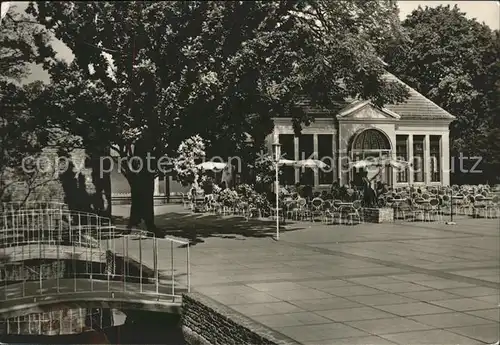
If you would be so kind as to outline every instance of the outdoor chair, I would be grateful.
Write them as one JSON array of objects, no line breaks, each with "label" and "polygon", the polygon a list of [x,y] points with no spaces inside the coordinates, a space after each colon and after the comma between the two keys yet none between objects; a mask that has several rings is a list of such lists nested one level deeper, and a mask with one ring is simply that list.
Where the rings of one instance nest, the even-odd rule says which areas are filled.
[{"label": "outdoor chair", "polygon": [[457,194],[452,197],[452,203],[453,213],[456,214],[468,214],[469,206],[465,197],[463,194]]},{"label": "outdoor chair", "polygon": [[298,204],[298,219],[302,220],[310,217],[310,211],[308,208],[307,200],[304,198],[300,198],[297,200]]},{"label": "outdoor chair", "polygon": [[298,201],[296,200],[291,200],[291,201],[287,203],[286,211],[286,215],[287,219],[289,219],[298,220],[299,212],[299,208]]},{"label": "outdoor chair", "polygon": [[482,194],[479,194],[474,197],[473,198],[473,202],[471,203],[472,209],[473,210],[472,217],[476,218],[477,217],[486,217],[487,215],[487,204]]},{"label": "outdoor chair", "polygon": [[343,206],[340,211],[341,215],[341,219],[343,219],[346,225],[347,224],[354,225],[355,220],[357,224],[363,223],[362,222],[362,218],[360,213],[361,207],[361,201],[357,200],[352,203],[352,205]]},{"label": "outdoor chair", "polygon": [[322,208],[322,222],[326,224],[327,222],[328,224],[329,215],[333,207],[332,201],[330,200],[324,200]]},{"label": "outdoor chair", "polygon": [[386,197],[382,196],[378,198],[377,203],[379,207],[385,207],[387,203],[385,198]]},{"label": "outdoor chair", "polygon": [[184,208],[186,209],[189,208],[190,204],[190,200],[189,196],[182,192],[181,193],[182,203]]},{"label": "outdoor chair", "polygon": [[448,215],[451,213],[450,206],[451,206],[450,197],[449,195],[445,194],[440,197],[440,203],[439,207],[440,209],[441,215]]},{"label": "outdoor chair", "polygon": [[435,198],[432,198],[429,202],[429,207],[428,211],[429,221],[442,221],[443,218],[440,209],[440,204],[439,199]]},{"label": "outdoor chair", "polygon": [[323,216],[323,205],[324,201],[320,197],[316,197],[311,201],[310,206],[310,213],[311,221],[313,221],[313,222],[318,218]]},{"label": "outdoor chair", "polygon": [[280,220],[281,221],[285,222],[286,218],[285,209],[286,205],[285,205],[284,201],[281,201],[278,206],[278,208],[277,209],[275,204],[269,207],[270,217],[275,220],[278,214]]},{"label": "outdoor chair", "polygon": [[338,200],[334,200],[330,205],[332,206],[327,210],[325,210],[324,219],[325,217],[325,222],[328,222],[331,218],[331,223],[334,224],[340,224],[341,222],[341,212],[340,212],[342,201],[337,199]]},{"label": "outdoor chair", "polygon": [[392,206],[394,202],[394,198],[392,196],[388,195],[385,199],[386,206],[388,207],[392,207]]},{"label": "outdoor chair", "polygon": [[413,204],[414,220],[417,221],[424,221],[430,220],[429,216],[430,212],[430,208],[429,201],[421,197],[416,199],[415,199]]},{"label": "outdoor chair", "polygon": [[491,200],[487,205],[487,213],[490,219],[491,218],[498,218],[500,215],[500,198],[498,195],[494,195]]},{"label": "outdoor chair", "polygon": [[398,219],[399,220],[414,220],[415,218],[415,211],[409,201],[409,199],[404,200],[400,199],[394,199],[392,206],[394,213],[394,220]]}]

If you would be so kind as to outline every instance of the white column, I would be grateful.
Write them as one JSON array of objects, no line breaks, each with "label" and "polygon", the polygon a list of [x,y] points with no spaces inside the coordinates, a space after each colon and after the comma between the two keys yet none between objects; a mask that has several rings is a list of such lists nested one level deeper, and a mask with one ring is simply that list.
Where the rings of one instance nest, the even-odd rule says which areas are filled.
[{"label": "white column", "polygon": [[[294,136],[294,160],[299,160],[299,138],[298,136]],[[300,177],[300,173],[299,169],[295,168],[294,170],[295,176],[295,183],[299,183]]]},{"label": "white column", "polygon": [[155,196],[160,195],[160,186],[159,177],[156,177],[154,180],[154,194]]},{"label": "white column", "polygon": [[279,133],[280,135],[278,127],[275,124],[274,128],[272,140],[271,145],[274,143],[278,142],[279,140]]},{"label": "white column", "polygon": [[345,179],[345,175],[343,172],[343,165],[342,167],[343,157],[348,154],[347,153],[347,149],[345,140],[343,139],[343,135],[341,127],[343,125],[339,125],[339,129],[337,132],[337,138],[338,142],[337,149],[338,147],[337,153],[338,157],[337,170],[337,181],[338,181],[340,185],[342,185],[346,183]]},{"label": "white column", "polygon": [[[317,134],[313,134],[313,145],[314,159],[318,159],[318,136]],[[319,184],[319,174],[318,169],[314,169],[314,186],[318,186]]]},{"label": "white column", "polygon": [[424,167],[425,171],[424,178],[425,184],[429,184],[431,181],[430,160],[430,136],[427,134],[424,139]]},{"label": "white column", "polygon": [[[397,181],[397,177],[398,171],[395,169],[391,167],[389,167],[390,171],[390,177],[391,181],[387,181],[390,185],[394,186]],[[393,139],[391,137],[391,140],[393,140],[392,144],[391,159],[397,159],[397,151],[396,153],[397,147],[397,136],[395,133]]]},{"label": "white column", "polygon": [[336,163],[334,159],[335,156],[336,158],[338,154],[337,149],[337,132],[336,132],[332,134],[332,161],[331,159],[332,169],[332,173],[334,177],[333,179],[337,181],[339,180],[338,175],[338,159]]},{"label": "white column", "polygon": [[450,185],[450,175],[451,171],[450,166],[450,156],[449,137],[449,133],[447,132],[441,136],[440,154],[441,158],[441,181],[442,185],[446,186]]},{"label": "white column", "polygon": [[411,164],[411,166],[408,172],[408,182],[411,186],[414,182],[414,175],[413,171],[414,167],[413,168],[414,161],[413,142],[413,136],[414,135],[410,134],[408,136],[408,157],[409,161]]}]

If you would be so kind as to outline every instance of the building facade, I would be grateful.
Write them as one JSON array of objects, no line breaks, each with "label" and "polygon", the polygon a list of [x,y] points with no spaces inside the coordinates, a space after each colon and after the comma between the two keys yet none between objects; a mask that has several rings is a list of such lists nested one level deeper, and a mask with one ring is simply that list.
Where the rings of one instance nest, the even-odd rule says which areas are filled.
[{"label": "building facade", "polygon": [[[335,180],[342,185],[354,180],[359,171],[351,168],[350,162],[373,157],[385,157],[409,162],[410,166],[405,169],[396,169],[389,166],[382,169],[367,170],[369,177],[377,173],[383,182],[396,187],[412,185],[450,185],[449,126],[455,117],[404,83],[408,89],[410,96],[404,103],[378,108],[368,101],[356,100],[343,104],[337,113],[312,109],[307,110],[315,117],[315,121],[309,126],[302,129],[300,136],[295,136],[291,118],[274,118],[275,125],[273,133],[266,139],[270,151],[273,143],[279,141],[283,158],[292,160],[319,159],[328,164],[330,169],[322,169],[283,167],[281,184],[288,185],[298,183],[312,185],[318,189],[328,188]],[[403,83],[392,75],[387,75],[388,79]]]}]

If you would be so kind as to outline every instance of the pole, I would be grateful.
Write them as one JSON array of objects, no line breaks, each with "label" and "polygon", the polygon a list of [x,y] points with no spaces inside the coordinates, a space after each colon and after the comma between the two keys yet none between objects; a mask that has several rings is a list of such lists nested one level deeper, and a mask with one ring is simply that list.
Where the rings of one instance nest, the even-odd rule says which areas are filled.
[{"label": "pole", "polygon": [[155,237],[154,240],[154,249],[155,275],[155,284],[157,300],[159,300],[159,272],[158,251],[158,247],[159,243],[158,242],[158,238]]},{"label": "pole", "polygon": [[456,224],[453,220],[454,207],[453,196],[453,190],[454,189],[450,188],[450,221],[446,222],[447,225],[454,225]]},{"label": "pole", "polygon": [[188,241],[187,248],[187,291],[189,294],[190,290],[190,246]]},{"label": "pole", "polygon": [[453,190],[451,190],[450,197],[451,206],[450,207],[450,222],[453,222],[454,205],[453,198]]},{"label": "pole", "polygon": [[279,240],[279,170],[278,161],[276,161],[275,172],[276,188],[275,186],[276,202],[276,240]]},{"label": "pole", "polygon": [[143,272],[142,253],[142,234],[140,234],[139,239],[139,258],[140,264],[139,262],[140,268],[140,273],[139,271],[140,277],[140,293],[144,292],[143,291]]},{"label": "pole", "polygon": [[174,245],[173,241],[170,241],[171,246],[171,275],[172,293],[172,302],[175,302],[175,284],[174,265]]}]

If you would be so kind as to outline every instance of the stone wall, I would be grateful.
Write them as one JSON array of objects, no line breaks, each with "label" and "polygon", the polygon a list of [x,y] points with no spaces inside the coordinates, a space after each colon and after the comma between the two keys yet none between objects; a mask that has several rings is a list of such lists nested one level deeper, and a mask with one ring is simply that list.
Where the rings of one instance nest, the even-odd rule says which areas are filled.
[{"label": "stone wall", "polygon": [[211,345],[222,344],[227,345],[231,344],[238,345],[300,345],[297,342],[258,323],[227,307],[203,295],[196,293],[183,294],[182,319],[182,328],[184,337],[189,345]]},{"label": "stone wall", "polygon": [[393,222],[394,220],[394,212],[392,208],[364,208],[363,211],[364,221],[366,222],[377,223],[384,223]]}]

